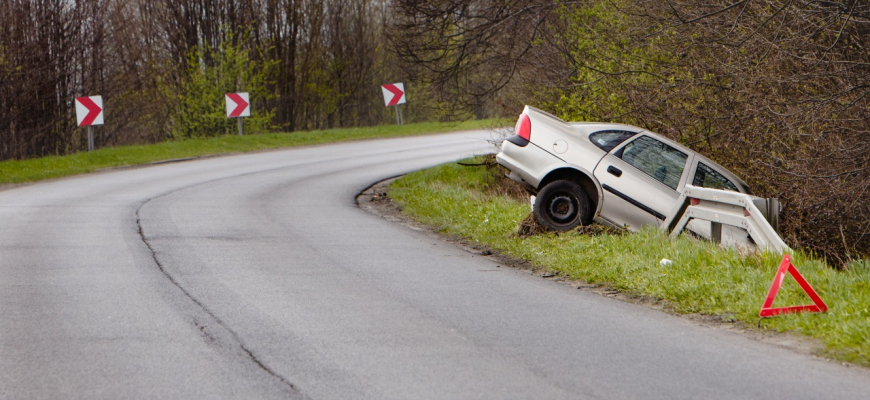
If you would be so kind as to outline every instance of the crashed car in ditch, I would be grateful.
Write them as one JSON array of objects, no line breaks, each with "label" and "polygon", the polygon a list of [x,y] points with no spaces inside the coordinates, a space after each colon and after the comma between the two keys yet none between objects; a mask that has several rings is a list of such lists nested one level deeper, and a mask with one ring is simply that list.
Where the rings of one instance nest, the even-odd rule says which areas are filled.
[{"label": "crashed car in ditch", "polygon": [[[526,106],[516,125],[514,134],[502,143],[496,162],[508,170],[508,176],[532,194],[533,214],[538,223],[552,230],[563,231],[595,221],[607,225],[634,230],[646,225],[660,226],[677,203],[686,185],[749,193],[746,183],[720,165],[690,149],[645,129],[625,124],[582,122],[567,122],[536,108]],[[696,220],[687,228],[703,237],[710,237],[710,222]],[[745,232],[733,227],[729,234],[746,241]]]}]

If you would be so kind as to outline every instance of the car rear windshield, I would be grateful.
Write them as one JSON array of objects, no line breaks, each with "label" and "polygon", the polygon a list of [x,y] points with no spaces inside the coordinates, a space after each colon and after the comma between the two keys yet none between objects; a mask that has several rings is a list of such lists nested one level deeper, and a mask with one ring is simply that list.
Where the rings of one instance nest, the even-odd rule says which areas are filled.
[{"label": "car rear windshield", "polygon": [[699,163],[697,170],[692,183],[694,186],[717,189],[727,190],[739,192],[736,186],[729,180],[721,174],[703,163]]},{"label": "car rear windshield", "polygon": [[635,135],[635,132],[616,130],[606,130],[593,133],[589,137],[594,144],[607,152],[608,152],[629,138]]}]

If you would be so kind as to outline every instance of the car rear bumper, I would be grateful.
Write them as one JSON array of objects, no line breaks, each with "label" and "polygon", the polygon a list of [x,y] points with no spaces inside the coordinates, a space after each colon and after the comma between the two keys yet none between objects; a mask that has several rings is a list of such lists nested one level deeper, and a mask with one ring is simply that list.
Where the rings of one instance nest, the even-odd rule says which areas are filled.
[{"label": "car rear bumper", "polygon": [[552,169],[554,163],[559,163],[561,160],[532,143],[526,146],[521,147],[507,140],[502,143],[501,150],[496,157],[498,164],[504,167],[509,171],[508,177],[521,185],[532,193],[536,193],[539,185],[545,173]]}]

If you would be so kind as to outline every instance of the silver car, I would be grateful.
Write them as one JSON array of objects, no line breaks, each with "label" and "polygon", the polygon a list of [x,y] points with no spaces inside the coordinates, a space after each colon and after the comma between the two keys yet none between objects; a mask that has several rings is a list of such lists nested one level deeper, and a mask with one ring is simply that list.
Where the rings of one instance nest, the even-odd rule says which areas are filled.
[{"label": "silver car", "polygon": [[[594,221],[608,225],[636,230],[645,225],[660,226],[668,213],[674,208],[686,184],[749,193],[747,185],[731,172],[707,158],[679,144],[649,131],[630,125],[604,123],[569,123],[538,109],[526,106],[517,123],[514,135],[503,142],[496,161],[508,170],[510,178],[519,183],[534,195],[533,212],[538,223],[553,230],[569,230],[581,224],[585,225]],[[705,237],[709,235],[709,222],[704,226],[695,226],[693,230]]]}]

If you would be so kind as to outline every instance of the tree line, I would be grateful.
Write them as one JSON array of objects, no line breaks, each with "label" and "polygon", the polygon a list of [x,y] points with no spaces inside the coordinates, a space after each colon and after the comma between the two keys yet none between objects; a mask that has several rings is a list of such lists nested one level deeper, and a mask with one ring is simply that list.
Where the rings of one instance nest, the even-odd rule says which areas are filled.
[{"label": "tree line", "polygon": [[781,228],[786,242],[815,252],[843,266],[850,259],[870,256],[870,53],[870,4],[852,0],[716,0],[705,2],[686,0],[440,0],[396,0],[401,28],[414,32],[394,41],[399,57],[442,93],[462,92],[467,111],[484,105],[504,107],[506,112],[519,112],[518,103],[534,104],[568,120],[591,120],[630,123],[666,135],[712,158],[743,177],[759,196],[780,198],[783,205]]},{"label": "tree line", "polygon": [[384,123],[390,116],[384,109],[379,84],[405,78],[392,60],[386,37],[390,7],[389,0],[5,0],[0,3],[0,159],[16,159],[72,153],[86,147],[82,131],[75,126],[74,97],[102,94],[105,102],[106,125],[97,130],[97,146],[155,142],[176,137],[207,136],[231,131],[234,125],[223,116],[223,93],[242,91],[251,92],[255,115],[249,122],[254,129],[288,131]]}]

